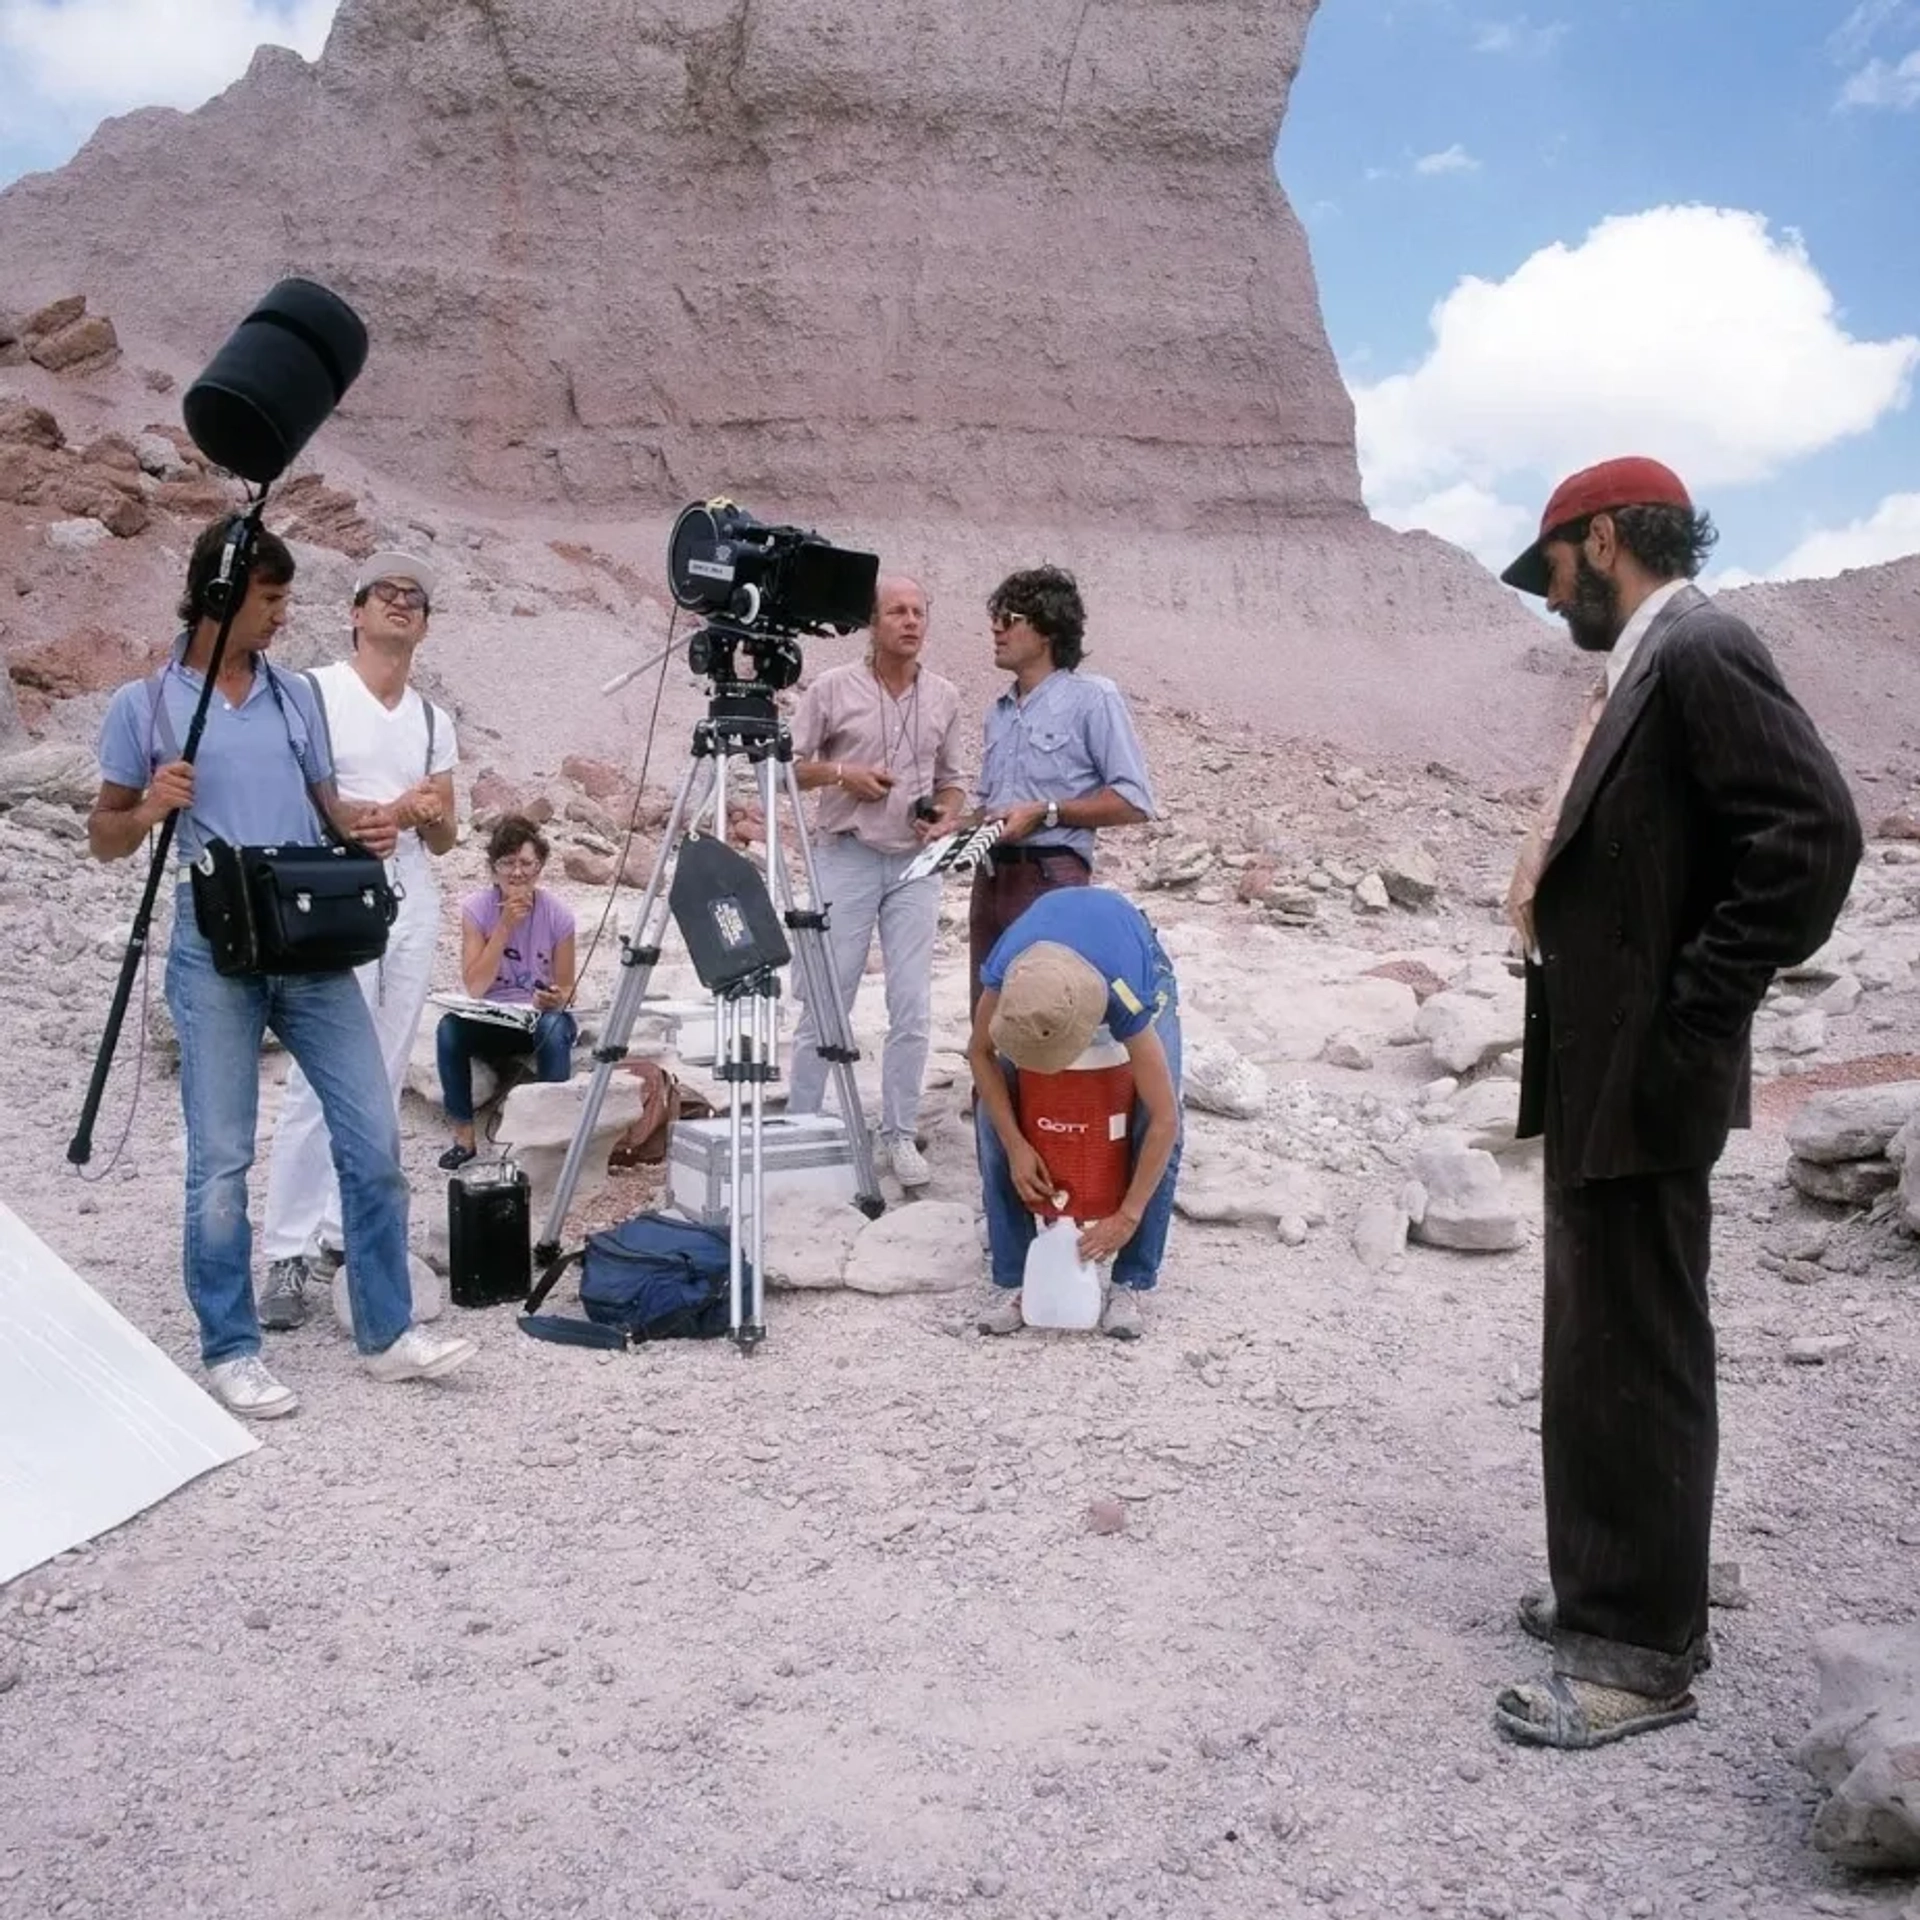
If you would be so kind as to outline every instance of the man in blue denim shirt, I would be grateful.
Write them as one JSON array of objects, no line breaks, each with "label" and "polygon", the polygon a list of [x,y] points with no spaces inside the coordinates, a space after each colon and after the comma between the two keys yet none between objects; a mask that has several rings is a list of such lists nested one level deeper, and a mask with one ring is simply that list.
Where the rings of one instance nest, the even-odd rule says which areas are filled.
[{"label": "man in blue denim shirt", "polygon": [[1171,1220],[1181,1148],[1181,1042],[1177,985],[1171,964],[1145,916],[1119,893],[1095,887],[1048,892],[1026,910],[987,956],[969,1049],[976,1093],[975,1127],[996,1299],[978,1322],[982,1333],[1011,1334],[1023,1324],[1021,1292],[1035,1214],[1049,1207],[1056,1185],[1039,1152],[1020,1131],[1013,1097],[1014,1071],[1063,1072],[1085,1051],[1102,1024],[1128,1054],[1134,1075],[1131,1176],[1117,1213],[1085,1227],[1078,1242],[1081,1259],[1115,1261],[1101,1328],[1113,1338],[1136,1339],[1141,1331],[1139,1296],[1155,1287]]},{"label": "man in blue denim shirt", "polygon": [[[166,995],[181,1047],[181,1095],[187,1135],[184,1276],[212,1386],[229,1410],[263,1419],[292,1413],[298,1400],[265,1366],[252,1283],[247,1177],[255,1153],[261,1040],[271,1028],[300,1065],[321,1101],[341,1185],[346,1265],[356,1341],[368,1372],[383,1382],[444,1376],[473,1356],[474,1344],[414,1326],[407,1260],[408,1190],[399,1162],[398,1125],[372,1020],[351,971],[305,976],[221,976],[197,923],[182,865],[166,974]],[[312,844],[319,838],[316,804],[377,855],[391,853],[394,835],[338,801],[320,727],[304,682],[271,669],[265,655],[287,612],[295,561],[282,540],[260,531],[245,595],[235,615],[194,764],[180,759],[220,625],[210,594],[232,522],[205,528],[194,546],[179,614],[187,629],[161,673],[117,690],[99,742],[103,781],[89,823],[90,850],[102,861],[129,857],[170,812],[182,812],[177,847],[189,863],[212,837],[237,845]]]},{"label": "man in blue denim shirt", "polygon": [[1092,873],[1096,829],[1141,823],[1154,817],[1155,807],[1139,742],[1124,697],[1110,679],[1078,671],[1084,652],[1085,609],[1074,577],[1058,567],[1040,566],[1009,575],[988,598],[996,666],[1014,675],[1013,686],[990,707],[984,722],[982,768],[976,795],[981,818],[1003,821],[1005,831],[988,864],[976,871],[970,903],[970,1007],[980,999],[982,964],[996,941],[1033,901],[1053,887],[1087,885]]}]

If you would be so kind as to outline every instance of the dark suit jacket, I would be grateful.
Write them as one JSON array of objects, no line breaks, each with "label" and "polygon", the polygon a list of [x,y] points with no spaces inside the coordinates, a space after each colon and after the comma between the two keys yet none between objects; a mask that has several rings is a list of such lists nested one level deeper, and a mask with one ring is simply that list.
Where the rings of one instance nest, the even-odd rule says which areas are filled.
[{"label": "dark suit jacket", "polygon": [[1729,1127],[1749,1123],[1750,1020],[1776,970],[1804,959],[1830,935],[1863,849],[1858,817],[1838,767],[1751,628],[1689,585],[1660,609],[1608,703],[1569,788],[1533,904],[1540,964],[1529,965],[1519,1133],[1547,1133],[1556,1178],[1587,1181],[1710,1165],[1722,1152]]}]

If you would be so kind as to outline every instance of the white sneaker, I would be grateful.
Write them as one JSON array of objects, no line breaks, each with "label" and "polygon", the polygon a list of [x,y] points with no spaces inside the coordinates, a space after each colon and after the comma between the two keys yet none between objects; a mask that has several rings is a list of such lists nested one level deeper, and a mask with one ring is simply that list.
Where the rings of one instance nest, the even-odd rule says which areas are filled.
[{"label": "white sneaker", "polygon": [[903,1188],[925,1187],[931,1180],[931,1170],[927,1159],[912,1139],[900,1139],[893,1143],[891,1149],[891,1162],[894,1174]]},{"label": "white sneaker", "polygon": [[452,1373],[471,1359],[478,1350],[473,1342],[462,1337],[439,1334],[417,1325],[410,1327],[384,1351],[362,1356],[362,1367],[377,1381],[396,1382],[420,1379],[438,1379]]},{"label": "white sneaker", "polygon": [[207,1372],[215,1395],[230,1412],[260,1419],[278,1418],[297,1411],[299,1398],[277,1378],[257,1354],[246,1354],[208,1366]]}]

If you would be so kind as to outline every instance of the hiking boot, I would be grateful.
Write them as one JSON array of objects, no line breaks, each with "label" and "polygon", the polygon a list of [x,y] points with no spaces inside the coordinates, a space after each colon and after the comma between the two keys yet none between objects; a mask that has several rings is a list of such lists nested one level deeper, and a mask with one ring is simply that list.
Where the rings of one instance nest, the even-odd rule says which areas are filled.
[{"label": "hiking boot", "polygon": [[384,1351],[362,1356],[362,1366],[371,1377],[382,1382],[440,1379],[456,1370],[473,1357],[477,1350],[474,1342],[458,1336],[442,1335],[417,1325],[410,1327]]},{"label": "hiking boot", "polygon": [[320,1242],[315,1252],[308,1260],[309,1276],[316,1285],[330,1285],[344,1263],[345,1257],[342,1249]]},{"label": "hiking boot", "polygon": [[995,1288],[992,1302],[981,1314],[976,1323],[977,1331],[985,1335],[1008,1335],[1018,1331],[1025,1325],[1021,1289]]},{"label": "hiking boot", "polygon": [[209,1365],[207,1371],[214,1394],[230,1412],[260,1419],[270,1419],[292,1414],[299,1406],[298,1397],[278,1380],[257,1354],[247,1354]]},{"label": "hiking boot", "polygon": [[307,1321],[311,1309],[304,1292],[310,1275],[306,1259],[302,1255],[273,1260],[267,1267],[265,1281],[257,1303],[259,1324],[267,1330],[282,1331],[297,1329]]},{"label": "hiking boot", "polygon": [[1101,1331],[1111,1338],[1130,1341],[1139,1339],[1144,1329],[1138,1291],[1128,1287],[1115,1285],[1110,1287],[1101,1320]]},{"label": "hiking boot", "polygon": [[912,1139],[898,1139],[891,1144],[891,1161],[893,1172],[903,1189],[911,1189],[927,1186],[931,1180],[930,1165],[922,1152]]}]

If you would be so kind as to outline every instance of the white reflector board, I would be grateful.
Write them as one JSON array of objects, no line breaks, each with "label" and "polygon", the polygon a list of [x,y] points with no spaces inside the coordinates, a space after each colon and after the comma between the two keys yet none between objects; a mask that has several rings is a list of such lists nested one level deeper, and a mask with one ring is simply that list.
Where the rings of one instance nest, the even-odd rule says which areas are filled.
[{"label": "white reflector board", "polygon": [[6,1206],[0,1203],[0,1584],[123,1522],[209,1470],[253,1452],[259,1442],[77,1275]]}]

